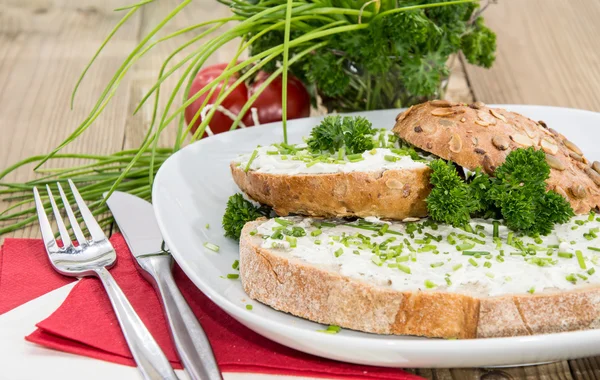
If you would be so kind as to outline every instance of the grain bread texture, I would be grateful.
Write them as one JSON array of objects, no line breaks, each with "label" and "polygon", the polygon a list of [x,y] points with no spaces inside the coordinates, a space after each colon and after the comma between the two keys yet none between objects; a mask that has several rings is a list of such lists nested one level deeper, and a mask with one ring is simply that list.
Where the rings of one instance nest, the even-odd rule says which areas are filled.
[{"label": "grain bread texture", "polygon": [[570,202],[575,212],[579,214],[586,213],[593,209],[598,209],[600,205],[600,162],[589,162],[578,147],[561,134],[550,128],[543,121],[537,122],[519,114],[496,108],[491,108],[480,102],[469,105],[436,100],[412,107],[398,115],[393,131],[401,138],[417,147],[471,170],[481,166],[490,175],[503,163],[507,155],[514,149],[532,147],[543,150],[551,170],[547,188],[556,191]]},{"label": "grain bread texture", "polygon": [[429,177],[430,171],[428,167],[400,170],[386,170],[370,172],[333,173],[321,174],[298,174],[292,175],[263,173],[251,170],[247,172],[233,162],[230,167],[234,181],[249,197],[258,202],[273,207],[278,215],[285,216],[291,213],[303,215],[323,217],[360,217],[375,216],[384,218],[401,220],[408,217],[422,217],[428,215],[425,200],[430,191]]},{"label": "grain bread texture", "polygon": [[264,221],[247,223],[242,232],[240,243],[240,276],[244,290],[250,297],[275,309],[320,323],[377,334],[412,335],[442,338],[485,338],[529,335],[600,328],[600,289],[591,287],[571,292],[551,292],[534,295],[509,295],[497,297],[484,297],[433,290],[421,291],[396,291],[382,284],[374,284],[340,275],[334,268],[320,268],[299,259],[261,247],[262,238],[248,234]]}]

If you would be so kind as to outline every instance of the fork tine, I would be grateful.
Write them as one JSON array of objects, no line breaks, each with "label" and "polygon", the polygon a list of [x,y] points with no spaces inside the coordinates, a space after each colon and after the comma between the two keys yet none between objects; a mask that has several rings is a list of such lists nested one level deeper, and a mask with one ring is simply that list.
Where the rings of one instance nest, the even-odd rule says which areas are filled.
[{"label": "fork tine", "polygon": [[73,182],[69,179],[68,181],[72,192],[79,208],[85,224],[93,240],[98,241],[106,238],[104,232],[97,222],[81,196]]},{"label": "fork tine", "polygon": [[49,221],[39,194],[36,186],[33,190],[35,202],[42,237],[47,248],[50,244],[56,245],[56,241]]},{"label": "fork tine", "polygon": [[80,246],[82,246],[86,241],[85,237],[81,229],[66,195],[65,194],[61,185],[57,181],[57,184],[61,197],[64,206],[66,210],[71,227],[73,231]]},{"label": "fork tine", "polygon": [[66,228],[59,210],[55,202],[54,197],[49,186],[50,185],[46,185],[47,192],[51,203],[54,214],[64,248],[66,248],[72,245],[71,238]]}]

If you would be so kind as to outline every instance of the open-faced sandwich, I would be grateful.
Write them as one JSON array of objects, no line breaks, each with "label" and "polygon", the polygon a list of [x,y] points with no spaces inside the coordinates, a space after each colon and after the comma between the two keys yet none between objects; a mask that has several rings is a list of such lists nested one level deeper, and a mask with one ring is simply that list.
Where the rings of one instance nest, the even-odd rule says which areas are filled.
[{"label": "open-faced sandwich", "polygon": [[324,217],[376,216],[400,220],[409,217],[423,217],[427,215],[425,200],[430,190],[428,161],[429,157],[402,143],[400,139],[389,130],[375,130],[369,121],[360,117],[329,116],[313,130],[306,143],[296,145],[276,144],[262,147],[239,157],[231,163],[233,177],[238,186],[251,198],[274,209],[280,215],[297,214]]},{"label": "open-faced sandwich", "polygon": [[594,214],[600,204],[600,162],[590,163],[576,145],[543,123],[500,109],[492,109],[479,102],[471,105],[434,101],[412,107],[398,116],[393,132],[374,130],[364,118],[327,117],[301,145],[278,144],[259,148],[232,161],[231,168],[235,181],[250,198],[264,205],[258,208],[238,194],[230,199],[223,222],[227,235],[240,239],[240,278],[247,295],[274,308],[321,323],[373,333],[450,338],[479,338],[523,335],[600,328],[600,280],[595,268],[600,264],[600,218]]}]

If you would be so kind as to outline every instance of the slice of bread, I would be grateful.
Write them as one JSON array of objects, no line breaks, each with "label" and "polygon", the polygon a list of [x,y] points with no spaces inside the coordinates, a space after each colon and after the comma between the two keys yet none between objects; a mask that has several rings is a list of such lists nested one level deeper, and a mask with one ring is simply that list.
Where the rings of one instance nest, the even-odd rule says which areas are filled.
[{"label": "slice of bread", "polygon": [[437,100],[413,106],[399,115],[393,130],[400,138],[417,147],[471,170],[481,167],[490,174],[503,163],[508,153],[514,149],[532,146],[537,149],[541,149],[546,153],[547,161],[551,168],[550,178],[547,180],[548,188],[557,192],[568,200],[576,213],[585,213],[600,206],[600,162],[590,163],[576,145],[554,130],[547,127],[544,122],[536,122],[519,114],[500,109],[493,109],[480,102],[469,105]]},{"label": "slice of bread", "polygon": [[383,218],[402,220],[411,217],[421,217],[428,215],[425,200],[430,191],[429,178],[430,169],[426,167],[400,170],[381,170],[369,172],[336,173],[318,174],[296,174],[292,175],[263,173],[254,170],[246,172],[239,166],[232,162],[231,171],[235,182],[250,198],[260,203],[271,206],[278,215],[286,216],[291,213],[311,216],[330,217],[377,216]]},{"label": "slice of bread", "polygon": [[[374,216],[383,218],[400,220],[411,217],[422,217],[428,214],[425,199],[430,191],[429,176],[430,170],[425,161],[416,161],[408,155],[400,155],[393,152],[400,152],[402,148],[395,142],[386,141],[383,148],[377,148],[358,156],[360,161],[350,162],[347,155],[336,155],[326,157],[330,162],[308,162],[313,158],[303,145],[298,145],[305,161],[294,155],[273,154],[278,152],[276,146],[257,148],[253,160],[251,154],[242,155],[232,162],[230,166],[233,178],[238,187],[252,199],[258,202],[272,207],[277,214],[283,216],[291,214],[325,217],[361,217]],[[390,131],[380,132],[385,136],[395,137]]]},{"label": "slice of bread", "polygon": [[[493,288],[494,280],[484,284],[486,277],[478,276],[477,271],[514,272],[514,281],[534,281],[548,269],[524,262],[522,267],[513,266],[523,258],[506,255],[503,263],[490,260],[496,266],[507,265],[507,269],[486,267],[484,257],[468,259],[478,261],[478,267],[452,265],[454,269],[431,265],[429,276],[435,279],[435,271],[448,270],[453,280],[461,270],[469,281],[453,287],[437,281],[436,287],[412,283],[403,284],[401,279],[419,275],[418,262],[401,261],[414,271],[410,275],[395,268],[388,268],[386,263],[396,263],[392,258],[380,266],[370,260],[371,253],[361,251],[359,255],[340,251],[338,239],[330,246],[331,237],[337,226],[313,236],[314,227],[307,220],[293,225],[305,226],[306,237],[288,238],[297,246],[293,248],[285,240],[277,241],[264,238],[262,228],[280,225],[264,220],[247,223],[242,232],[240,243],[240,276],[244,290],[252,298],[278,310],[317,322],[376,334],[412,335],[442,338],[483,338],[527,335],[600,328],[600,289],[597,277],[590,275],[587,281],[578,280],[575,286],[562,278],[549,276],[546,285],[556,284],[555,288],[549,287],[529,294],[525,288],[515,293]],[[458,261],[467,259],[459,252],[427,252],[416,253],[420,262],[431,260],[442,262],[446,257]],[[310,251],[305,244],[316,239],[321,243],[318,253]],[[566,259],[557,258],[554,251],[554,258],[561,261],[559,269],[569,271],[565,263],[577,266]],[[395,223],[390,229],[397,228],[407,237],[407,231]],[[472,283],[471,277],[484,278]],[[386,233],[381,239],[396,236]],[[588,267],[592,264],[586,251]]]}]

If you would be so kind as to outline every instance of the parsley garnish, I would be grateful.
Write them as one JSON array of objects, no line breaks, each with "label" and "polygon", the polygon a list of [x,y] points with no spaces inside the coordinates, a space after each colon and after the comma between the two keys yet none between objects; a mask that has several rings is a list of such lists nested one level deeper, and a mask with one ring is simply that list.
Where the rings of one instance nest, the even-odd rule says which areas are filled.
[{"label": "parsley garnish", "polygon": [[348,154],[358,154],[373,149],[374,145],[372,137],[375,132],[370,122],[366,119],[360,116],[354,117],[342,117],[338,115],[325,117],[323,121],[311,131],[311,135],[307,142],[310,150],[314,152],[328,151],[334,153],[344,145]]},{"label": "parsley garnish", "polygon": [[432,171],[430,179],[433,188],[427,199],[428,210],[433,220],[444,222],[456,226],[462,226],[473,216],[495,217],[504,219],[508,227],[531,236],[550,234],[554,224],[567,222],[574,213],[569,203],[562,197],[553,191],[546,191],[546,184],[550,171],[543,152],[532,148],[514,150],[507,156],[505,162],[495,171],[495,177],[490,177],[479,170],[466,181],[459,176],[454,166],[442,160],[435,160],[429,164]]},{"label": "parsley garnish", "polygon": [[271,211],[263,207],[257,207],[249,201],[243,198],[241,194],[237,193],[230,197],[227,203],[226,209],[222,221],[222,225],[225,231],[225,236],[238,240],[239,240],[242,229],[246,223],[254,220],[262,216],[267,216]]}]

